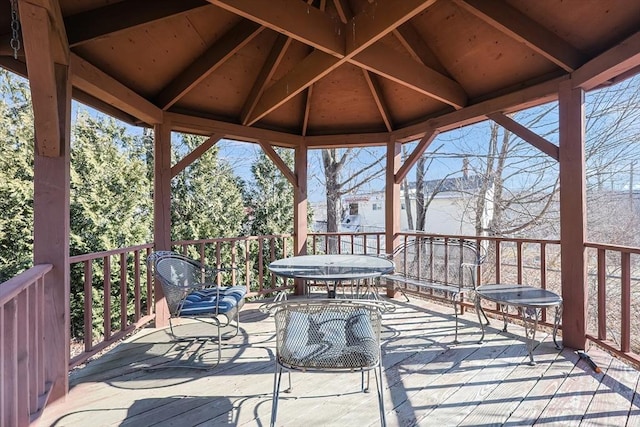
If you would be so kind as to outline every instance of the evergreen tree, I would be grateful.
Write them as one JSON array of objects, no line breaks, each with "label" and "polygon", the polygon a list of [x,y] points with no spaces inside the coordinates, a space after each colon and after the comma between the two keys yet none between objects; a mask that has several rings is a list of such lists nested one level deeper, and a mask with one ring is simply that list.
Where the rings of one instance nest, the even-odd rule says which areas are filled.
[{"label": "evergreen tree", "polygon": [[[172,240],[183,240],[238,236],[241,232],[245,216],[242,194],[242,184],[234,174],[229,164],[222,161],[218,158],[218,148],[214,147],[205,152],[202,156],[174,178],[171,185],[172,197],[171,205],[172,217]],[[180,152],[189,152],[203,142],[205,138],[193,135],[180,134],[180,143],[172,155],[177,158]]]},{"label": "evergreen tree", "polygon": [[[249,225],[249,234],[257,236],[264,235],[273,235],[293,232],[293,188],[274,163],[262,152],[251,167],[253,179],[253,186],[245,195],[247,205],[250,209],[252,218]],[[292,150],[276,149],[276,151],[288,166],[293,170],[294,162]]]},{"label": "evergreen tree", "polygon": [[26,80],[0,69],[0,91],[3,95],[0,99],[0,283],[5,281],[28,268],[33,264],[33,152],[34,148],[33,117],[29,88]]}]

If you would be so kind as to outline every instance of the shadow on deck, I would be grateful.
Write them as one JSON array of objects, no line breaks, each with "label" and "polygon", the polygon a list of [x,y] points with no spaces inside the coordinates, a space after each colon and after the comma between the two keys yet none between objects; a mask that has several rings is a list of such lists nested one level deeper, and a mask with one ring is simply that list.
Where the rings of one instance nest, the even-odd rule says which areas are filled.
[{"label": "shadow on deck", "polygon": [[[483,343],[479,344],[480,331],[475,313],[470,312],[461,317],[460,344],[452,344],[454,322],[450,308],[413,298],[410,303],[397,302],[397,312],[385,315],[383,327],[383,358],[387,423],[392,426],[421,425],[529,425],[533,424],[582,425],[640,425],[639,372],[594,347],[588,352],[603,371],[598,375],[570,349],[556,350],[550,335],[542,331],[538,333],[535,351],[536,366],[529,366],[523,328],[513,325],[508,333],[501,332],[501,321],[493,320]],[[274,321],[258,310],[259,303],[248,302],[241,313],[241,333],[223,346],[221,364],[210,370],[171,368],[147,371],[143,368],[181,361],[196,366],[206,366],[216,362],[216,345],[202,340],[171,342],[168,330],[144,329],[103,356],[70,373],[70,393],[65,402],[58,402],[48,407],[38,425],[45,426],[152,426],[261,426],[269,424],[274,365]],[[278,425],[379,426],[376,393],[360,393],[360,374],[299,373],[293,372],[293,393],[282,395],[278,413]],[[207,325],[192,323],[178,326],[179,333],[192,336],[207,334]]]}]

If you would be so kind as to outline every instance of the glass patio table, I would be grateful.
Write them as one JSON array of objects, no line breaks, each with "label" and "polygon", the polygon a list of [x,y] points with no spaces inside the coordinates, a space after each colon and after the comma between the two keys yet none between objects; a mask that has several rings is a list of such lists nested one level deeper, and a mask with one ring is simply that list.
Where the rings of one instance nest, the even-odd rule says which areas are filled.
[{"label": "glass patio table", "polygon": [[335,254],[333,255],[304,255],[276,260],[269,265],[269,269],[276,275],[287,278],[302,279],[306,281],[320,281],[326,284],[329,298],[335,298],[338,284],[344,281],[356,282],[356,296],[359,291],[359,282],[364,279],[375,278],[394,271],[394,263],[388,259],[370,255]]}]

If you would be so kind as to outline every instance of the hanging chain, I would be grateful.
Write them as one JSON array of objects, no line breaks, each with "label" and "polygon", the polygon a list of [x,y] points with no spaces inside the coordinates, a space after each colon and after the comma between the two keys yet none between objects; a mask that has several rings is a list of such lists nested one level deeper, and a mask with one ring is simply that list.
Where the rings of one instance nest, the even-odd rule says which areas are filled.
[{"label": "hanging chain", "polygon": [[11,25],[12,35],[10,43],[10,47],[13,49],[14,55],[14,59],[18,59],[18,52],[21,46],[19,36],[20,24],[18,14],[17,0],[11,0]]}]

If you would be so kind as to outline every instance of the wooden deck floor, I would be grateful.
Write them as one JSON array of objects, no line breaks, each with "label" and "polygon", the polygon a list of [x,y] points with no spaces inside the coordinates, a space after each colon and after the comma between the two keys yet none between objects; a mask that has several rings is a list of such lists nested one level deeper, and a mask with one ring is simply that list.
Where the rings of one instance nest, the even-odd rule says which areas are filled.
[{"label": "wooden deck floor", "polygon": [[[478,344],[479,330],[475,314],[471,312],[462,317],[461,344],[452,344],[453,320],[451,308],[412,298],[411,303],[397,302],[397,312],[385,315],[383,350],[386,419],[389,426],[530,425],[640,426],[639,372],[593,347],[588,352],[604,372],[596,374],[571,349],[556,350],[549,334],[538,333],[535,352],[536,366],[528,365],[523,329],[515,325],[506,333],[501,332],[501,321],[493,320],[483,344]],[[180,356],[194,363],[208,363],[216,357],[213,344],[189,346],[170,342],[167,331],[150,329],[138,333],[125,343],[71,374],[71,390],[66,402],[51,404],[39,422],[40,426],[258,426],[269,425],[273,376],[274,321],[258,311],[256,303],[247,303],[243,311],[241,334],[223,348],[221,365],[209,371],[174,369],[144,371],[143,367],[166,362]],[[379,421],[376,393],[360,393],[360,374],[294,373],[292,394],[282,394],[278,414],[278,426],[377,426]],[[203,325],[183,325],[181,330],[196,333]]]}]

